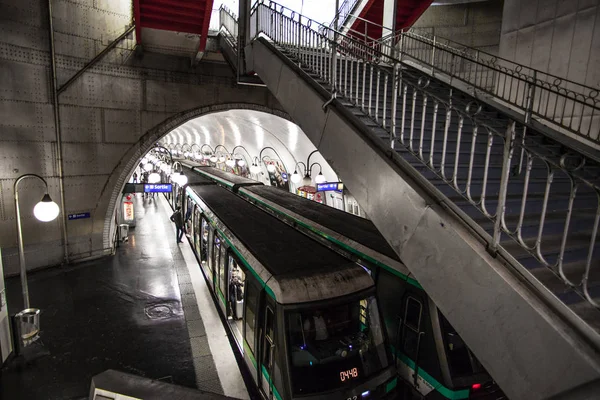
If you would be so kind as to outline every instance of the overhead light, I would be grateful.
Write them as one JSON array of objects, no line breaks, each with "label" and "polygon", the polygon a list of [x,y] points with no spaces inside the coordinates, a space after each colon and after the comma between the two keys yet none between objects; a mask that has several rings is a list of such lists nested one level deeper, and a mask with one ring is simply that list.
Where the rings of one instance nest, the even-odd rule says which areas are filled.
[{"label": "overhead light", "polygon": [[238,161],[237,159],[237,164],[241,167],[243,167],[245,165],[245,161],[243,159],[239,159]]},{"label": "overhead light", "polygon": [[216,155],[213,154],[210,158],[210,161],[214,163],[216,163],[218,159]]},{"label": "overhead light", "polygon": [[55,219],[58,215],[60,210],[57,204],[50,198],[49,194],[45,194],[40,202],[36,204],[33,210],[34,216],[39,220],[43,222],[49,222]]},{"label": "overhead light", "polygon": [[180,186],[184,186],[187,184],[188,180],[187,176],[185,174],[184,176],[183,170],[179,175],[177,184],[178,183]]},{"label": "overhead light", "polygon": [[225,162],[225,156],[221,155],[220,157],[219,155],[219,162],[221,163]]},{"label": "overhead light", "polygon": [[195,157],[198,160],[202,160],[203,158],[202,154],[201,153],[197,153],[196,152]]},{"label": "overhead light", "polygon": [[291,176],[291,181],[296,184],[300,182],[301,180],[302,179],[300,173],[299,175],[296,169],[293,174]]},{"label": "overhead light", "polygon": [[274,164],[268,164],[267,166],[267,170],[272,173],[273,172],[275,172],[276,168]]},{"label": "overhead light", "polygon": [[171,181],[178,184],[179,175],[180,174],[174,173],[170,175]]},{"label": "overhead light", "polygon": [[184,152],[184,156],[186,159],[189,155],[189,152],[185,151],[187,152]]},{"label": "overhead light", "polygon": [[226,165],[230,167],[234,167],[235,165],[235,161],[231,159],[227,159],[225,162]]},{"label": "overhead light", "polygon": [[326,179],[322,173],[320,172],[315,178],[315,182],[318,183],[322,183],[326,182]]},{"label": "overhead light", "polygon": [[153,165],[150,163],[148,163],[144,165],[143,168],[146,171],[151,171],[153,169]]},{"label": "overhead light", "polygon": [[161,178],[159,173],[154,172],[149,175],[148,180],[149,183],[156,183],[160,182]]},{"label": "overhead light", "polygon": [[307,174],[302,180],[302,186],[310,186],[312,182],[312,181],[311,177]]},{"label": "overhead light", "polygon": [[141,161],[141,163],[145,164],[148,163],[148,159],[147,157],[143,157]]},{"label": "overhead light", "polygon": [[251,167],[250,166],[250,171],[251,173],[256,174],[260,173],[261,169],[261,168],[254,163],[253,163]]}]

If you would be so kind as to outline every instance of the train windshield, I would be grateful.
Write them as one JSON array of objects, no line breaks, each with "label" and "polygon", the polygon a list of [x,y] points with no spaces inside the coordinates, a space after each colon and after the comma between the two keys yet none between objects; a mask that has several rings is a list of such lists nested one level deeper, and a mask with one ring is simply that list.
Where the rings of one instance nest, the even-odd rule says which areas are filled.
[{"label": "train windshield", "polygon": [[291,371],[294,393],[299,395],[327,391],[354,385],[365,380],[387,367],[389,361],[386,351],[378,307],[375,297],[371,296],[330,307],[301,309],[286,313],[286,321],[290,351]]},{"label": "train windshield", "polygon": [[486,373],[483,367],[478,361],[460,336],[445,317],[438,311],[448,362],[450,368],[450,372],[455,383],[466,377],[481,373]]}]

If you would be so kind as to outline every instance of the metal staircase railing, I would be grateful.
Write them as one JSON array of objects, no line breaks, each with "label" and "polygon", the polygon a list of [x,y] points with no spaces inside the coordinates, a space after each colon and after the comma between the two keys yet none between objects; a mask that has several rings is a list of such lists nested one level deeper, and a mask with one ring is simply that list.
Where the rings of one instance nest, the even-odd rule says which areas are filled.
[{"label": "metal staircase railing", "polygon": [[422,34],[408,31],[385,36],[379,42],[379,49],[394,47],[398,53],[401,61],[412,60],[426,67],[432,76],[443,73],[451,79],[464,82],[478,91],[510,105],[522,112],[526,123],[533,117],[537,117],[544,123],[553,127],[558,127],[596,144],[600,144],[600,91],[596,89],[531,68],[483,51],[465,46],[451,40],[432,35]]},{"label": "metal staircase railing", "polygon": [[352,13],[357,5],[361,0],[344,0],[340,7],[336,12],[336,14],[329,25],[329,29],[333,29],[335,24],[336,18],[338,18],[338,26],[343,26],[347,23],[347,19]]},{"label": "metal staircase railing", "polygon": [[[332,95],[357,112],[368,126],[436,186],[439,191],[472,218],[468,223],[477,225],[491,252],[508,252],[525,269],[565,304],[584,301],[596,307],[600,306],[600,277],[597,236],[600,219],[600,167],[591,160],[537,133],[478,103],[466,95],[402,65],[393,48],[387,47],[384,52],[326,27],[277,4],[257,2],[251,10],[251,37],[263,36],[275,44]],[[552,286],[550,282],[558,277],[564,286]]]},{"label": "metal staircase railing", "polygon": [[219,9],[220,31],[230,42],[233,46],[233,48],[237,48],[238,32],[238,23],[237,16],[225,6],[221,5]]}]

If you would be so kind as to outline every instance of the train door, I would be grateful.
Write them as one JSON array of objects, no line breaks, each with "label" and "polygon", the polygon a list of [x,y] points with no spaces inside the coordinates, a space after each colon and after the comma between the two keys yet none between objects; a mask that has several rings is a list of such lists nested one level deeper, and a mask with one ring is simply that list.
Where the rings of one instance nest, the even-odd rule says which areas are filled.
[{"label": "train door", "polygon": [[244,284],[245,288],[244,293],[244,311],[243,315],[244,327],[243,334],[244,336],[243,353],[247,365],[255,367],[251,369],[254,380],[258,383],[259,376],[257,358],[258,350],[257,339],[259,330],[259,299],[261,291],[260,283],[250,274],[246,274],[246,280]]},{"label": "train door", "polygon": [[422,326],[424,319],[424,305],[420,297],[409,291],[402,304],[402,312],[396,336],[396,341],[399,351],[396,363],[400,375],[413,386],[418,390],[420,385],[419,378],[419,370],[421,350],[421,344],[424,333]]},{"label": "train door", "polygon": [[227,294],[227,318],[240,348],[243,348],[243,320],[244,304],[245,278],[246,274],[242,267],[237,257],[230,251],[227,256],[227,271],[220,276],[220,283],[224,288],[223,292]]},{"label": "train door", "polygon": [[200,251],[201,237],[201,216],[199,207],[194,204],[192,221],[193,237],[193,246],[195,251],[199,258],[201,253]]},{"label": "train door", "polygon": [[199,247],[197,247],[197,251],[200,257],[201,265],[206,274],[208,274],[208,266],[209,246],[210,226],[207,219],[200,215],[200,240]]},{"label": "train door", "polygon": [[280,364],[278,361],[278,356],[279,350],[276,345],[277,327],[275,302],[268,296],[264,296],[265,300],[262,307],[263,313],[262,324],[259,337],[259,358],[258,362],[259,368],[259,387],[261,392],[267,399],[280,398],[277,387],[281,388],[281,375]]},{"label": "train door", "polygon": [[[212,249],[210,256],[209,269],[209,276],[210,286],[215,290],[214,280],[215,282],[215,276],[218,272],[217,269],[221,261],[221,255],[222,239],[218,233],[215,229],[211,229],[212,233],[212,241],[211,245]],[[217,294],[216,290],[214,294]]]}]

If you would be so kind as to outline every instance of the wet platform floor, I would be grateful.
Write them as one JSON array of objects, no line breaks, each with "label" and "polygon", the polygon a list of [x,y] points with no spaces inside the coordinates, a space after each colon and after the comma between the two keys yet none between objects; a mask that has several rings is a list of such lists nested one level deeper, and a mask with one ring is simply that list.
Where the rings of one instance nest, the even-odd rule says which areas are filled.
[{"label": "wet platform floor", "polygon": [[[73,267],[56,268],[29,274],[30,306],[42,309],[41,319],[42,341],[49,354],[36,359],[28,365],[13,361],[2,369],[0,377],[0,399],[83,399],[88,397],[91,377],[108,369],[112,369],[188,387],[223,394],[223,387],[237,386],[241,397],[246,397],[239,371],[231,371],[238,365],[231,365],[232,354],[224,361],[219,362],[227,367],[226,377],[235,381],[222,384],[209,345],[209,337],[213,336],[212,342],[223,343],[224,330],[215,325],[216,310],[208,310],[210,326],[206,327],[200,312],[195,290],[202,290],[192,261],[187,254],[187,265],[180,248],[189,244],[176,244],[173,227],[168,218],[170,211],[164,198],[158,196],[153,200],[142,200],[139,196],[135,198],[137,226],[130,230],[129,242],[121,244],[114,256],[79,264]],[[22,308],[21,289],[18,277],[6,280],[9,310],[12,316]],[[199,293],[206,303],[207,293]],[[195,282],[193,286],[190,271],[195,275]]]}]

